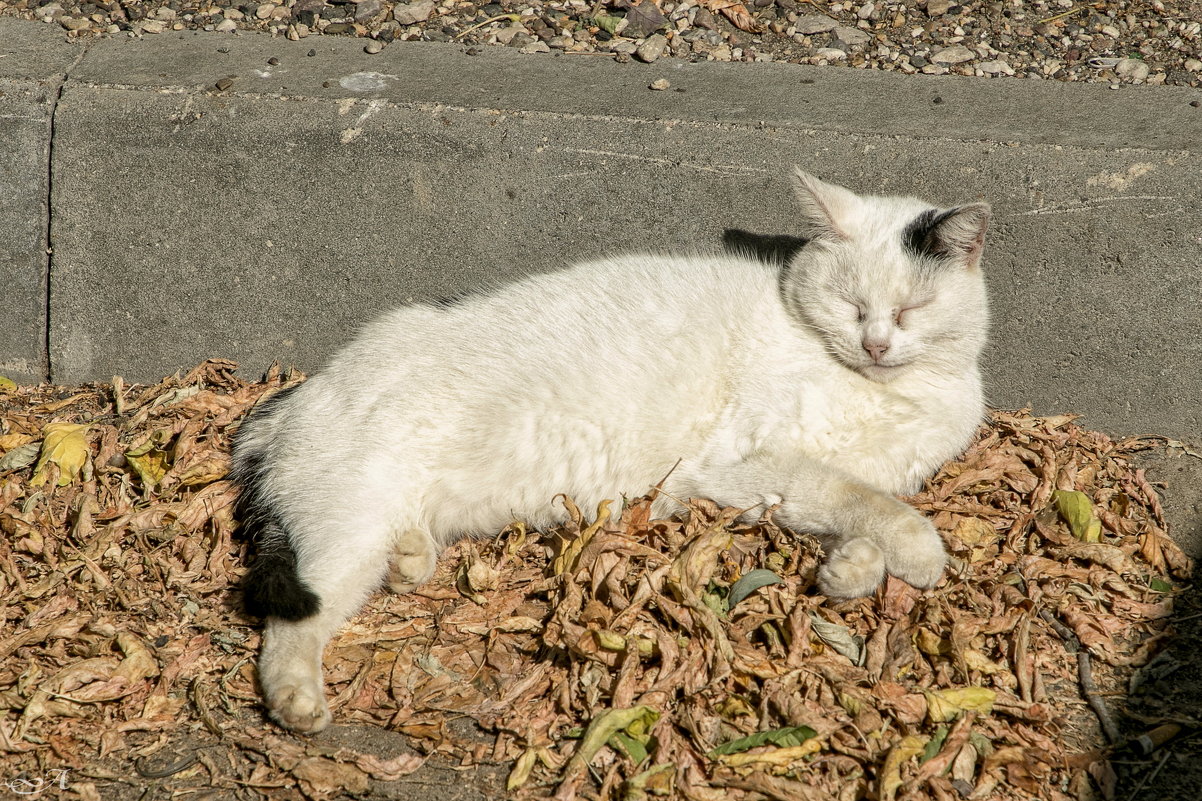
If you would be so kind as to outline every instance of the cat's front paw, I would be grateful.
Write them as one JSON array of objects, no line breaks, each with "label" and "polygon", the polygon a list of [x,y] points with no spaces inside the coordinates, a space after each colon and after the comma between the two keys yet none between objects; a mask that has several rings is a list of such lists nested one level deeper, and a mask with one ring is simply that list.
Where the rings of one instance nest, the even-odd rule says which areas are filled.
[{"label": "cat's front paw", "polygon": [[830,597],[841,598],[855,598],[871,595],[883,580],[885,575],[885,565],[884,556],[879,548],[866,537],[857,537],[841,543],[830,552],[818,571],[818,585],[822,593]]},{"label": "cat's front paw", "polygon": [[331,717],[321,684],[298,683],[284,685],[265,692],[268,710],[270,717],[286,728],[303,733],[314,733],[323,729],[329,724]]},{"label": "cat's front paw", "polygon": [[942,577],[947,561],[947,555],[941,538],[932,524],[919,514],[915,513],[896,535],[895,547],[890,548],[886,558],[885,567],[888,573],[917,588],[926,589],[934,587]]}]

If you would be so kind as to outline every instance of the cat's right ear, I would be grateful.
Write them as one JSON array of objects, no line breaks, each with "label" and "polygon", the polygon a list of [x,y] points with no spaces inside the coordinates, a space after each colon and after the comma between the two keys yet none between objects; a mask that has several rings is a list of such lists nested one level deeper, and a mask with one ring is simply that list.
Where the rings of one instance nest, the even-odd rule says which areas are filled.
[{"label": "cat's right ear", "polygon": [[808,239],[825,239],[833,241],[840,241],[850,239],[841,221],[852,219],[858,200],[857,196],[845,188],[825,182],[795,166],[793,186],[801,206],[802,216],[802,232]]}]

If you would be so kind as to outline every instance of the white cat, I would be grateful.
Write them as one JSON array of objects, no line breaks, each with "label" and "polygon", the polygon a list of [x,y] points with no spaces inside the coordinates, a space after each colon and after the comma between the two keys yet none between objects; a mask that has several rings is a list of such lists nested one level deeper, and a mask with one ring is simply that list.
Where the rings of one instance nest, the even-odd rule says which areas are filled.
[{"label": "white cat", "polygon": [[987,307],[980,262],[990,209],[980,202],[942,211],[912,198],[862,197],[798,171],[795,182],[802,209],[801,231],[810,241],[784,266],[732,255],[634,255],[589,262],[449,304],[410,305],[375,321],[313,378],[262,403],[243,423],[234,451],[234,476],[243,488],[242,520],[257,535],[260,553],[247,578],[247,610],[267,618],[259,673],[270,714],[287,728],[316,732],[330,721],[321,674],[323,646],[383,582],[402,593],[430,579],[440,550],[464,534],[493,534],[517,517],[542,527],[563,518],[552,497],[565,492],[587,510],[603,499],[642,495],[678,462],[665,487],[675,498],[703,497],[754,512],[776,503],[779,524],[821,536],[828,555],[817,576],[822,593],[842,598],[872,594],[887,572],[921,588],[936,584],[946,563],[942,540],[928,521],[894,494],[914,492],[947,460],[964,450],[984,414],[978,359],[986,337]]}]

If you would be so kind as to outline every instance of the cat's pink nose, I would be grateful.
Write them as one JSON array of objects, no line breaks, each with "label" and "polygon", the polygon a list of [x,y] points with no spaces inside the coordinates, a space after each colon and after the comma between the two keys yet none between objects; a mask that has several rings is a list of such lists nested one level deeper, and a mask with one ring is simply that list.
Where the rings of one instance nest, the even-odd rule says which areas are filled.
[{"label": "cat's pink nose", "polygon": [[862,347],[870,356],[874,362],[879,362],[889,348],[888,344],[884,342],[864,339],[862,342]]}]

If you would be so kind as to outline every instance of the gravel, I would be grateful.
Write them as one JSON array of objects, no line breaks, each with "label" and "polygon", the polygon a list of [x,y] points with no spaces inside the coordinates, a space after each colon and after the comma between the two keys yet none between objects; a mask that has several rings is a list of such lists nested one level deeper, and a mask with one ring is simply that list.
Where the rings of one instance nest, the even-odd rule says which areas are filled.
[{"label": "gravel", "polygon": [[159,35],[172,31],[200,29],[230,33],[257,31],[296,40],[319,35],[363,37],[367,53],[378,53],[393,41],[420,40],[514,47],[531,54],[603,55],[624,62],[676,58],[694,61],[771,61],[919,73],[1125,84],[1202,86],[1202,0],[1116,0],[1088,3],[1071,0],[908,0],[904,1],[746,0],[742,7],[722,9],[730,0],[493,0],[421,0],[405,3],[376,0],[289,0],[262,3],[244,0],[0,0],[0,17],[21,17],[60,27],[68,38]]}]

